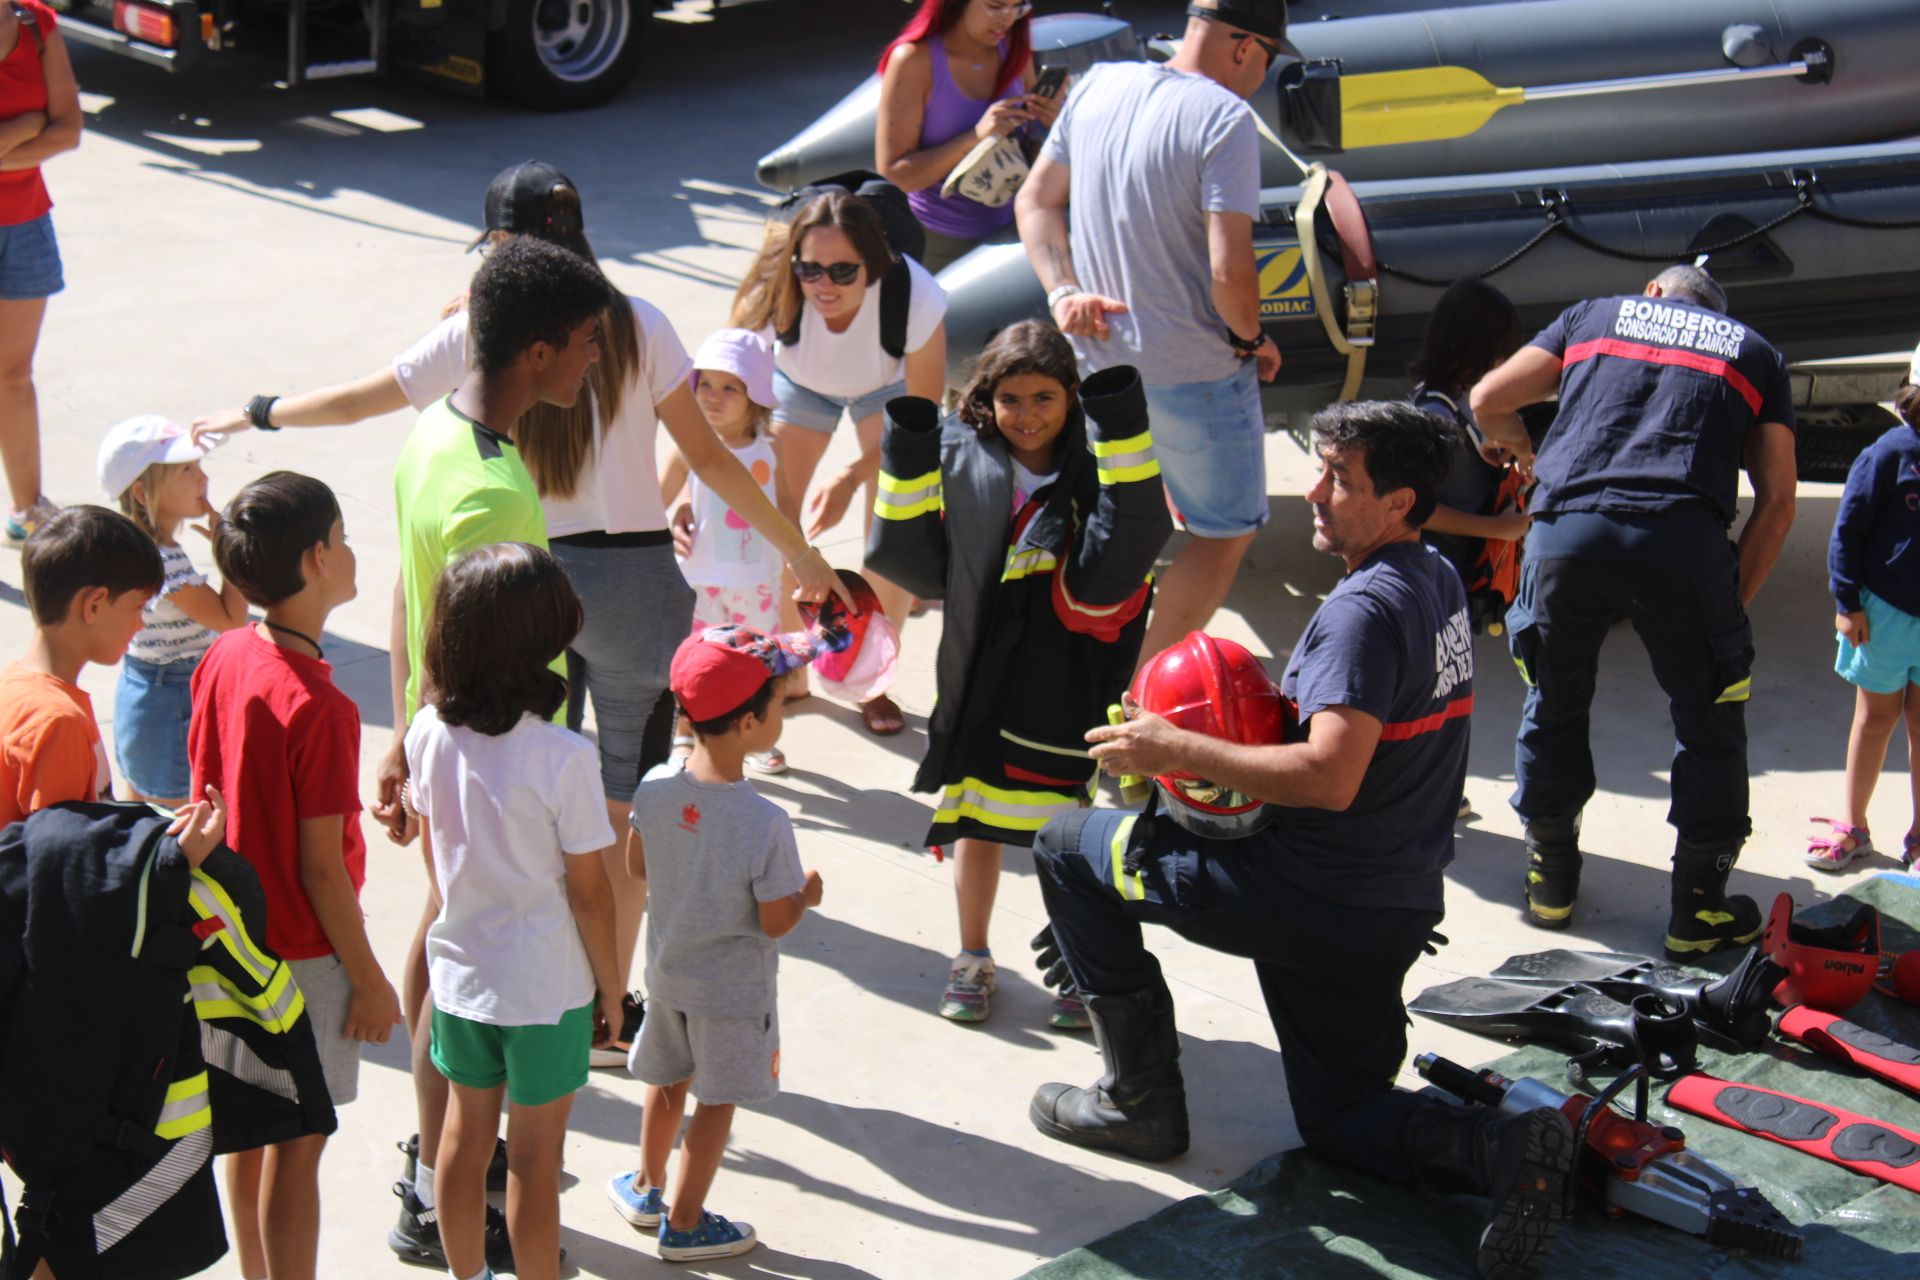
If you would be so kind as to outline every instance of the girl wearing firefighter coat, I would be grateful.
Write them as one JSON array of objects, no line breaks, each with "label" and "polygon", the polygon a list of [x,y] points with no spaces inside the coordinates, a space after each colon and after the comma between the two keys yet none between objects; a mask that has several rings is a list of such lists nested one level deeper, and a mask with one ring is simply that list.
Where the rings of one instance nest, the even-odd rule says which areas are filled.
[{"label": "girl wearing firefighter coat", "polygon": [[[1082,736],[1118,701],[1138,658],[1151,592],[1152,568],[1172,529],[1148,427],[1145,397],[1132,367],[1108,368],[1079,383],[1072,349],[1057,329],[1025,321],[1003,331],[985,348],[956,415],[943,423],[933,402],[908,396],[888,403],[876,510],[868,545],[868,565],[918,596],[944,599],[944,629],[936,664],[937,702],[929,724],[928,749],[912,789],[941,795],[927,844],[954,846],[961,943],[939,1008],[955,1021],[984,1021],[996,983],[987,933],[1005,844],[1027,847],[1049,818],[1090,804],[1098,776]],[[1067,990],[1055,1004],[1052,1025],[1077,1029],[1088,1024],[1076,993]]]}]

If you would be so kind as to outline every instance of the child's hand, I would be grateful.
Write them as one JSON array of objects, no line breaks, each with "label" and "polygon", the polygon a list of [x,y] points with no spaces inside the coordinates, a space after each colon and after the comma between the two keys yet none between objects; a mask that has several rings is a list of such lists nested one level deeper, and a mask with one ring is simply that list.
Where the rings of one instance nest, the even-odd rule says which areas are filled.
[{"label": "child's hand", "polygon": [[670,528],[676,555],[684,558],[691,555],[695,530],[694,512],[690,503],[683,503],[675,509],[670,520]]},{"label": "child's hand", "polygon": [[355,983],[342,1033],[343,1038],[364,1042],[383,1044],[388,1042],[394,1026],[403,1021],[399,997],[383,975],[374,982],[363,985]]},{"label": "child's hand", "polygon": [[204,495],[201,500],[201,511],[197,514],[203,518],[205,523],[189,526],[198,534],[210,542],[213,540],[221,519],[219,510]]},{"label": "child's hand", "polygon": [[166,832],[176,838],[183,855],[191,867],[198,868],[223,840],[227,821],[226,807],[220,792],[210,784],[205,789],[206,798],[177,813]]},{"label": "child's hand", "polygon": [[404,795],[408,780],[408,768],[404,752],[404,738],[396,733],[393,744],[377,771],[377,799],[372,811],[375,819],[386,829],[391,842],[404,846],[414,839],[419,829],[418,819],[405,802]]},{"label": "child's hand", "polygon": [[820,906],[823,895],[823,881],[818,870],[808,870],[806,874],[802,892],[803,899],[807,906],[811,908]]},{"label": "child's hand", "polygon": [[603,1047],[612,1044],[622,1028],[624,1020],[623,992],[599,992],[594,1016],[593,1045]]},{"label": "child's hand", "polygon": [[1835,619],[1835,629],[1839,636],[1857,648],[1865,647],[1868,643],[1870,630],[1868,620],[1863,611],[1862,612],[1837,613]]}]

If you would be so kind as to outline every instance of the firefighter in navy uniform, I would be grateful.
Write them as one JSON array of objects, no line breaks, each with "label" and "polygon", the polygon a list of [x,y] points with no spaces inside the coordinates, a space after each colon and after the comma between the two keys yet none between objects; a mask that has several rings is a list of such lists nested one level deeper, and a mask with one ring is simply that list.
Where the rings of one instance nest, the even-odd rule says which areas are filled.
[{"label": "firefighter in navy uniform", "polygon": [[[1677,830],[1665,951],[1678,962],[1759,935],[1763,920],[1753,899],[1725,894],[1729,873],[1750,830],[1744,712],[1751,688],[1752,630],[1746,611],[1773,566],[1793,520],[1796,473],[1791,394],[1784,360],[1761,336],[1726,315],[1725,294],[1704,270],[1680,265],[1661,273],[1642,294],[1578,303],[1474,387],[1470,405],[1492,452],[1503,447],[1524,459],[1532,450],[1517,410],[1558,393],[1560,407],[1534,467],[1533,519],[1520,586],[1507,618],[1511,651],[1529,687],[1517,740],[1514,806],[1525,824],[1527,919],[1544,928],[1564,928],[1571,922],[1581,870],[1580,814],[1596,788],[1588,720],[1602,642],[1615,619],[1631,620],[1669,702],[1676,739],[1668,820]],[[1737,477],[1744,464],[1755,502],[1735,544],[1727,538],[1736,514]]]},{"label": "firefighter in navy uniform", "polygon": [[1451,438],[1431,416],[1400,402],[1333,405],[1312,421],[1321,474],[1307,496],[1314,509],[1314,547],[1342,558],[1347,572],[1309,622],[1293,651],[1278,695],[1246,650],[1196,633],[1150,660],[1134,684],[1135,717],[1086,735],[1108,773],[1155,776],[1156,800],[1142,816],[1098,810],[1053,819],[1039,834],[1034,853],[1056,946],[1087,1001],[1106,1072],[1093,1086],[1041,1085],[1029,1110],[1036,1128],[1063,1141],[1160,1161],[1187,1150],[1188,1128],[1172,999],[1140,925],[1164,923],[1195,943],[1253,959],[1279,1042],[1293,1113],[1310,1151],[1390,1179],[1488,1195],[1495,1207],[1477,1250],[1482,1275],[1522,1274],[1550,1244],[1573,1155],[1573,1134],[1564,1116],[1544,1110],[1518,1116],[1454,1107],[1392,1087],[1406,1050],[1403,980],[1443,916],[1443,880],[1466,763],[1473,696],[1472,634],[1459,574],[1418,536],[1451,461]]},{"label": "firefighter in navy uniform", "polygon": [[225,809],[206,819],[202,805],[174,826],[150,806],[70,803],[40,811],[0,832],[0,1146],[24,1186],[16,1242],[9,1222],[0,1277],[25,1280],[44,1264],[57,1280],[170,1280],[204,1271],[227,1251],[211,1157],[332,1130],[336,1122],[301,994],[286,964],[263,946],[266,902],[251,866],[220,844]]}]

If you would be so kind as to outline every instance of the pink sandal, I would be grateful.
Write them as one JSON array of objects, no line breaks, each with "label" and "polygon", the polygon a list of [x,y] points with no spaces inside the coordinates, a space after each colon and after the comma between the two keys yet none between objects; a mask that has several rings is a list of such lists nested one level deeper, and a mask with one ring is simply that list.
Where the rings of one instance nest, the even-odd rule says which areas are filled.
[{"label": "pink sandal", "polygon": [[[1834,874],[1843,871],[1856,860],[1873,852],[1869,832],[1866,828],[1827,818],[1816,817],[1811,821],[1828,824],[1830,835],[1809,836],[1807,854],[1803,857],[1807,865]],[[1910,853],[1920,846],[1920,841],[1909,836],[1908,847]]]},{"label": "pink sandal", "polygon": [[1903,847],[1902,862],[1904,867],[1910,870],[1920,863],[1920,834],[1910,832],[1903,839]]}]

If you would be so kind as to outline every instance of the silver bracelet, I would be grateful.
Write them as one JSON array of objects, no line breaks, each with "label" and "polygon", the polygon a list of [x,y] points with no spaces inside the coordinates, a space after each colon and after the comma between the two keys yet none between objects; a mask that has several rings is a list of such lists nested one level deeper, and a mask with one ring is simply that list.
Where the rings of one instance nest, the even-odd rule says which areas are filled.
[{"label": "silver bracelet", "polygon": [[1050,316],[1061,300],[1083,292],[1077,284],[1068,283],[1059,285],[1049,292],[1046,300]]}]

